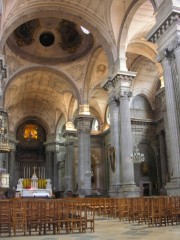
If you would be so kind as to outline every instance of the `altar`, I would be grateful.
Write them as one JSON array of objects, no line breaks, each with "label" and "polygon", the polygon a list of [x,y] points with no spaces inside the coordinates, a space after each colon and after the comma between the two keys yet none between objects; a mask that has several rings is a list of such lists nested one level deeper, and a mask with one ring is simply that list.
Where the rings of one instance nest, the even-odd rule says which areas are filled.
[{"label": "altar", "polygon": [[33,198],[38,197],[44,197],[48,198],[52,196],[52,191],[49,191],[45,189],[36,189],[38,190],[32,189],[22,189],[21,192],[21,197],[35,197]]},{"label": "altar", "polygon": [[49,179],[38,179],[35,172],[35,166],[34,168],[34,172],[31,178],[20,178],[18,181],[18,183],[16,189],[16,196],[21,197],[44,197],[48,198],[52,197],[52,189],[51,180]]}]

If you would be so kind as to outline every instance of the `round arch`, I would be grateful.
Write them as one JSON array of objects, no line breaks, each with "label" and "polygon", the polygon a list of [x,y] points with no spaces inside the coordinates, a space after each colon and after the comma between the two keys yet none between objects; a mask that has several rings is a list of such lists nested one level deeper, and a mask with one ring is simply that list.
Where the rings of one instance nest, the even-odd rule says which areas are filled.
[{"label": "round arch", "polygon": [[[124,69],[121,70],[127,70],[126,63],[126,49],[128,45],[126,39],[127,41],[128,31],[129,27],[134,16],[137,10],[142,4],[146,2],[146,0],[134,0],[136,1],[132,1],[132,2],[129,6],[126,11],[123,19],[122,22],[120,29],[118,38],[118,42],[117,46],[118,46],[119,59],[121,59],[122,63],[120,63],[120,66],[124,68]],[[152,6],[155,10],[155,6],[154,1],[151,1],[152,5]]]},{"label": "round arch", "polygon": [[4,87],[3,104],[4,106],[5,98],[5,94],[11,82],[12,82],[17,78],[22,75],[26,73],[28,73],[32,71],[42,70],[44,71],[48,71],[55,74],[59,76],[71,86],[72,91],[77,99],[78,102],[82,102],[81,97],[79,90],[72,79],[71,80],[70,76],[67,76],[67,74],[54,68],[47,66],[39,66],[35,65],[27,68],[23,68],[11,76]]}]

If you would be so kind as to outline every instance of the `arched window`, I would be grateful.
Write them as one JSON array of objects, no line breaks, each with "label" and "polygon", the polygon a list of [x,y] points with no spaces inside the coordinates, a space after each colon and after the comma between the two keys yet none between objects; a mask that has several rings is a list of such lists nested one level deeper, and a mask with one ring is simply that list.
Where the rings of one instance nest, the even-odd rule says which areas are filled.
[{"label": "arched window", "polygon": [[95,119],[97,118],[93,119],[92,126],[92,131],[98,131],[99,129],[99,123],[97,119]]},{"label": "arched window", "polygon": [[105,114],[106,118],[106,122],[110,125],[110,115],[109,106],[108,104],[106,111],[106,116]]}]

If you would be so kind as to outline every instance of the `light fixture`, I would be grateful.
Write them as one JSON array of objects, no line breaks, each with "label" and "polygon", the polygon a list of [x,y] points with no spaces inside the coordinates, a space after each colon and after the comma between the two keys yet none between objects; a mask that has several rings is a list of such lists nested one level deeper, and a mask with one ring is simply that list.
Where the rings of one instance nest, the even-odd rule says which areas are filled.
[{"label": "light fixture", "polygon": [[92,173],[94,172],[90,170],[86,170],[84,173],[84,175],[88,177],[92,177],[94,174]]},{"label": "light fixture", "polygon": [[3,111],[5,110],[0,110],[0,152],[3,153],[9,152],[10,150],[9,142],[8,137],[8,116],[7,112]]},{"label": "light fixture", "polygon": [[137,146],[137,144],[135,144],[135,149],[133,154],[131,154],[131,158],[134,163],[139,163],[144,162],[145,158],[144,154],[139,152],[139,150]]},{"label": "light fixture", "polygon": [[[133,154],[131,154],[131,158],[134,164],[135,163],[140,163],[145,161],[145,157],[143,153],[139,153],[141,152],[139,151],[137,142],[136,137],[136,122],[134,122],[135,124],[135,146]],[[134,99],[133,102],[133,112],[135,111],[134,104]],[[134,119],[135,117],[135,113],[133,117]]]}]

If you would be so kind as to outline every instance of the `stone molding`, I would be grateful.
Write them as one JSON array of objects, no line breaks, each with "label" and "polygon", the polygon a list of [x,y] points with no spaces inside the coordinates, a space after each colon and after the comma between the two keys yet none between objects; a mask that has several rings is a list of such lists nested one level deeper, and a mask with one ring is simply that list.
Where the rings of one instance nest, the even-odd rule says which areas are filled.
[{"label": "stone molding", "polygon": [[131,75],[127,73],[129,72],[125,73],[124,72],[122,73],[117,73],[116,75],[112,80],[114,86],[116,86],[119,82],[123,83],[123,87],[124,85],[127,86],[125,85],[130,86],[131,86],[132,82],[135,77],[135,75]]},{"label": "stone molding", "polygon": [[154,121],[139,120],[132,119],[131,120],[131,124],[137,125],[141,125],[145,126],[149,125],[150,126],[156,126],[156,122]]},{"label": "stone molding", "polygon": [[80,115],[76,117],[74,121],[74,123],[77,129],[77,133],[83,132],[87,132],[90,133],[91,129],[92,122],[94,118],[93,116],[87,115],[88,116],[84,115]]},{"label": "stone molding", "polygon": [[104,90],[108,91],[111,89],[109,88],[114,88],[114,86],[112,80],[108,80],[103,87],[104,89]]},{"label": "stone molding", "polygon": [[174,23],[176,23],[180,22],[180,13],[174,12],[172,12],[171,15],[168,16],[168,18],[166,18],[164,22],[157,28],[159,29],[156,29],[154,33],[150,36],[148,40],[151,42],[156,43],[164,34]]},{"label": "stone molding", "polygon": [[111,88],[115,88],[118,83],[121,82],[121,85],[126,86],[131,86],[132,82],[136,75],[136,73],[134,72],[127,72],[129,71],[125,72],[124,71],[122,72],[117,72],[117,73],[113,78],[108,80],[104,85],[103,88],[107,91],[111,90],[109,89]]}]

